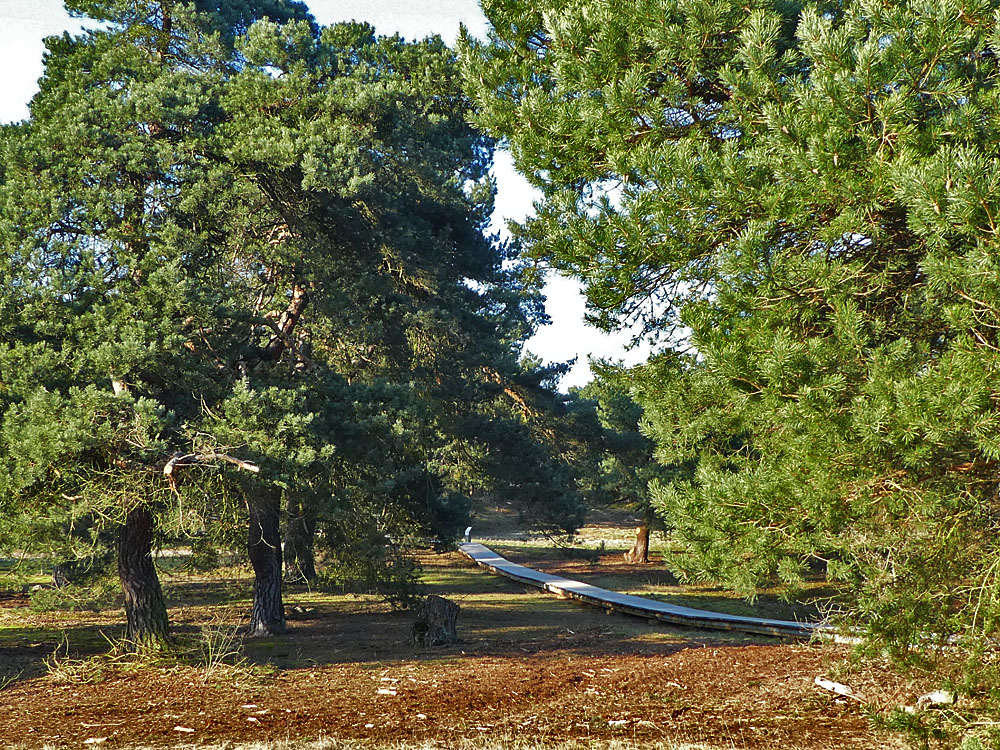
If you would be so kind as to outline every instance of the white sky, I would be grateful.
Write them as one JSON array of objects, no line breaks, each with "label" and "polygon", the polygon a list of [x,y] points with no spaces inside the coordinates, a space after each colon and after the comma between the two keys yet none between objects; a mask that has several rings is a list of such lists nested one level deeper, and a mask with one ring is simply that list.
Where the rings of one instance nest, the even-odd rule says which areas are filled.
[{"label": "white sky", "polygon": [[[79,29],[79,24],[67,15],[60,0],[0,0],[0,122],[18,121],[28,116],[27,103],[37,90],[37,80],[42,74],[43,37]],[[561,382],[562,389],[583,385],[591,379],[587,355],[615,360],[624,359],[629,365],[645,360],[648,348],[625,352],[629,334],[606,335],[584,324],[584,301],[577,282],[553,276],[546,286],[547,310],[554,323],[541,329],[527,344],[528,350],[549,362],[578,358],[577,364]],[[475,36],[485,37],[486,22],[475,0],[364,0],[306,0],[318,23],[324,25],[345,20],[363,20],[373,24],[381,35],[398,33],[410,40],[438,33],[450,44],[457,36],[460,23],[464,23]],[[494,221],[501,227],[505,219],[521,220],[532,211],[533,191],[513,169],[509,156],[502,153],[497,155],[495,170],[498,188]]]}]

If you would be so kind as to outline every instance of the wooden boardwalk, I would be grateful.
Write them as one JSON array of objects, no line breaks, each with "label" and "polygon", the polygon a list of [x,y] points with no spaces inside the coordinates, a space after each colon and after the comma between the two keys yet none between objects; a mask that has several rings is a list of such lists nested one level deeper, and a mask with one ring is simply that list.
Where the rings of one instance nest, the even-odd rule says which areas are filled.
[{"label": "wooden boardwalk", "polygon": [[673,625],[696,628],[741,632],[779,637],[810,638],[815,636],[832,637],[835,631],[828,626],[815,623],[799,622],[733,615],[668,604],[639,596],[624,594],[538,571],[510,562],[482,544],[469,542],[459,545],[460,551],[479,565],[499,575],[552,593],[564,598],[571,598],[606,610],[653,619]]}]

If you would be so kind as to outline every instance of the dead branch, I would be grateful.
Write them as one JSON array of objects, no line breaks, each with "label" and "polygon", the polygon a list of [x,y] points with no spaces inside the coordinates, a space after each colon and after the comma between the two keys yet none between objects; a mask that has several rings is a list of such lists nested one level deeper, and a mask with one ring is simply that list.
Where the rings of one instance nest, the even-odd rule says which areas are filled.
[{"label": "dead branch", "polygon": [[201,464],[213,464],[219,462],[227,463],[237,466],[239,469],[253,473],[260,473],[260,467],[254,463],[243,460],[230,455],[216,452],[204,453],[185,453],[176,452],[168,459],[163,468],[162,472],[173,492],[177,493],[177,480],[174,474],[175,469]]},{"label": "dead branch", "polygon": [[297,284],[293,288],[291,300],[276,326],[275,334],[264,350],[263,359],[272,361],[278,359],[291,342],[291,336],[308,302],[309,298],[305,287]]},{"label": "dead branch", "polygon": [[230,455],[216,452],[206,453],[190,453],[184,454],[177,452],[172,455],[165,464],[162,471],[164,476],[172,478],[175,469],[200,464],[221,462],[236,465],[239,469],[253,473],[259,473],[260,467],[254,463],[243,460]]}]

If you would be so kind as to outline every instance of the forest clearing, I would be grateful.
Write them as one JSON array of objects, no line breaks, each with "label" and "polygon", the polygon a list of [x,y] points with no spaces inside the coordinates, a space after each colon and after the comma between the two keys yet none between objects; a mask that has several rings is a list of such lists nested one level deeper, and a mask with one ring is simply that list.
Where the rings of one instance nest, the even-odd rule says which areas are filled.
[{"label": "forest clearing", "polygon": [[[65,33],[45,37],[37,86],[22,120],[0,124],[0,565],[0,717],[0,741],[13,747],[290,746],[612,747],[974,750],[1000,747],[1000,1],[481,0],[482,32],[408,39],[361,20],[321,20],[300,0],[65,0]],[[777,620],[829,621],[851,647],[649,624],[556,599],[484,573],[452,550],[470,522],[489,555],[596,587],[717,611]],[[591,382],[571,387],[563,380],[574,364],[531,349],[535,332],[550,322],[544,291],[553,273],[579,285],[587,324],[651,348],[642,364],[591,357]],[[509,159],[533,208],[521,218],[498,217],[497,159]],[[443,647],[416,647],[433,608],[455,620]]]},{"label": "forest clearing", "polygon": [[[204,575],[184,567],[179,556],[160,559],[178,653],[160,658],[108,653],[122,632],[119,604],[81,601],[78,610],[39,607],[53,589],[24,593],[5,587],[0,598],[0,661],[3,681],[0,741],[7,747],[239,746],[305,748],[402,747],[575,747],[754,748],[890,748],[903,746],[890,733],[873,730],[870,716],[913,702],[925,686],[879,671],[844,666],[845,647],[707,631],[685,631],[560,600],[485,573],[457,552],[420,554],[425,592],[448,597],[461,605],[458,645],[422,649],[411,644],[412,611],[396,609],[370,594],[338,594],[295,587],[287,592],[288,632],[281,638],[245,639],[235,628],[244,623],[251,585],[247,570],[231,567]],[[662,566],[625,564],[626,530],[593,526],[583,529],[575,545],[555,546],[545,538],[490,540],[509,557],[542,570],[699,607],[791,617],[808,615],[765,593],[755,608],[717,588],[681,586]],[[849,683],[865,700],[837,696],[814,685],[817,676]]]}]

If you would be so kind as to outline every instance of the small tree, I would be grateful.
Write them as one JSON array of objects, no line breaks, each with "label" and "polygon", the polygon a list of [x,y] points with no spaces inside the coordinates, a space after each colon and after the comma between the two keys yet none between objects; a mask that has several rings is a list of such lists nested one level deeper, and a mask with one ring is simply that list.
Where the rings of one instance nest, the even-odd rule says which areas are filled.
[{"label": "small tree", "polygon": [[669,520],[657,515],[650,500],[650,484],[675,479],[687,467],[660,463],[654,455],[655,444],[645,433],[643,409],[630,393],[633,389],[636,372],[605,362],[591,363],[595,373],[594,380],[582,388],[573,390],[574,410],[591,412],[598,423],[598,433],[595,437],[596,454],[592,460],[590,491],[592,502],[608,506],[615,506],[635,511],[640,517],[635,543],[624,556],[629,563],[647,563],[651,529],[669,528]]}]

